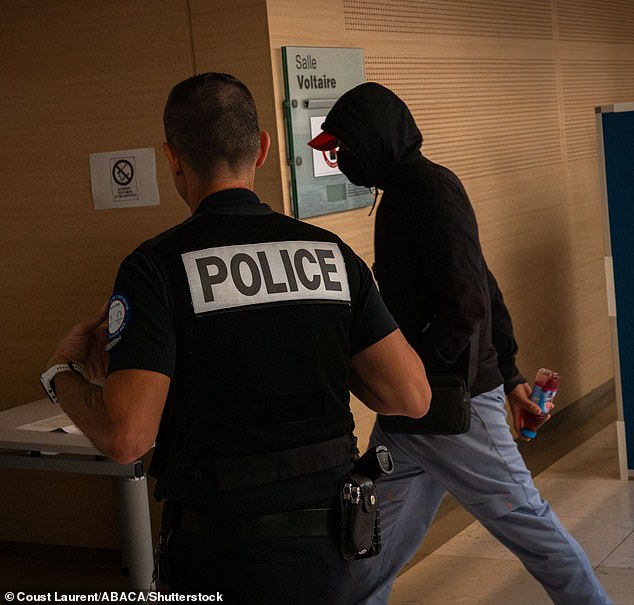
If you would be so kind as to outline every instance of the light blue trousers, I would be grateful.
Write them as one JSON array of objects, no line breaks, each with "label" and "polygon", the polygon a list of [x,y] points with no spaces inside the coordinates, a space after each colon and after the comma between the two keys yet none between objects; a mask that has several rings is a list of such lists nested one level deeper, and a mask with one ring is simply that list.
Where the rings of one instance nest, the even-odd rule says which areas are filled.
[{"label": "light blue trousers", "polygon": [[503,387],[472,398],[471,428],[466,434],[455,436],[427,436],[386,434],[375,424],[369,445],[387,445],[394,458],[396,472],[377,481],[380,502],[382,551],[376,558],[357,561],[351,566],[353,605],[378,605],[387,603],[395,578],[400,570],[417,551],[447,490],[503,544],[513,552],[549,594],[554,603],[562,605],[596,605],[613,603],[596,578],[586,554],[561,523],[546,501],[540,497],[508,426]]}]

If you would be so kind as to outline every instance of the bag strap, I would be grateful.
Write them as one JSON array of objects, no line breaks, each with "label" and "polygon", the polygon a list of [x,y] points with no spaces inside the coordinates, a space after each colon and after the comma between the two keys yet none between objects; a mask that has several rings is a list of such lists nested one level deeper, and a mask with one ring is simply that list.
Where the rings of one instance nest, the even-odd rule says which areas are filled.
[{"label": "bag strap", "polygon": [[473,382],[477,374],[477,368],[479,348],[479,325],[478,328],[470,338],[469,364],[468,364],[466,380],[468,389],[470,390]]}]

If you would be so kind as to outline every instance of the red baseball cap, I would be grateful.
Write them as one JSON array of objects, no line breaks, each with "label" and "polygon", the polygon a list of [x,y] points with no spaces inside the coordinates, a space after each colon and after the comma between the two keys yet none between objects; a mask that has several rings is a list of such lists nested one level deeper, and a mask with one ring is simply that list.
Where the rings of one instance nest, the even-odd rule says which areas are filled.
[{"label": "red baseball cap", "polygon": [[307,143],[308,145],[317,150],[322,151],[328,151],[340,146],[340,143],[337,137],[325,131],[323,131]]}]

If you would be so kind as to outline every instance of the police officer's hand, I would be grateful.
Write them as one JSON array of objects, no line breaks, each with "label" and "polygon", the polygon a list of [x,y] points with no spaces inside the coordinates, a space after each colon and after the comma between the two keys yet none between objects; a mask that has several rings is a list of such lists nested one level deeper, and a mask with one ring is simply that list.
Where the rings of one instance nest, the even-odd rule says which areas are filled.
[{"label": "police officer's hand", "polygon": [[[513,417],[514,427],[518,435],[520,440],[527,441],[531,439],[521,436],[520,430],[524,425],[524,416],[522,412],[524,411],[530,414],[537,415],[541,414],[541,410],[539,406],[530,400],[531,388],[528,383],[519,383],[512,391],[508,393],[508,397],[509,403]],[[544,422],[550,418],[549,414],[544,421]]]},{"label": "police officer's hand", "polygon": [[108,306],[106,302],[103,307],[85,320],[75,325],[62,339],[48,362],[47,367],[57,364],[72,361],[79,364],[84,368],[87,378],[92,382],[96,383],[104,379],[107,371],[108,357],[105,347],[107,336],[106,322],[108,315]]}]

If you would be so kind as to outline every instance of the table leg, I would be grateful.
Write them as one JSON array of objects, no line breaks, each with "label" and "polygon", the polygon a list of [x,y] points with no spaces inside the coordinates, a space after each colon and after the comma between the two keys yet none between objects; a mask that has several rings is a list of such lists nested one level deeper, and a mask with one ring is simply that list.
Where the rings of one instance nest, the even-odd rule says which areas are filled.
[{"label": "table leg", "polygon": [[122,543],[123,565],[128,568],[129,578],[129,588],[137,590],[149,590],[151,586],[153,567],[153,557],[152,538],[146,476],[139,477],[123,477],[120,483],[120,512],[122,536]]}]

